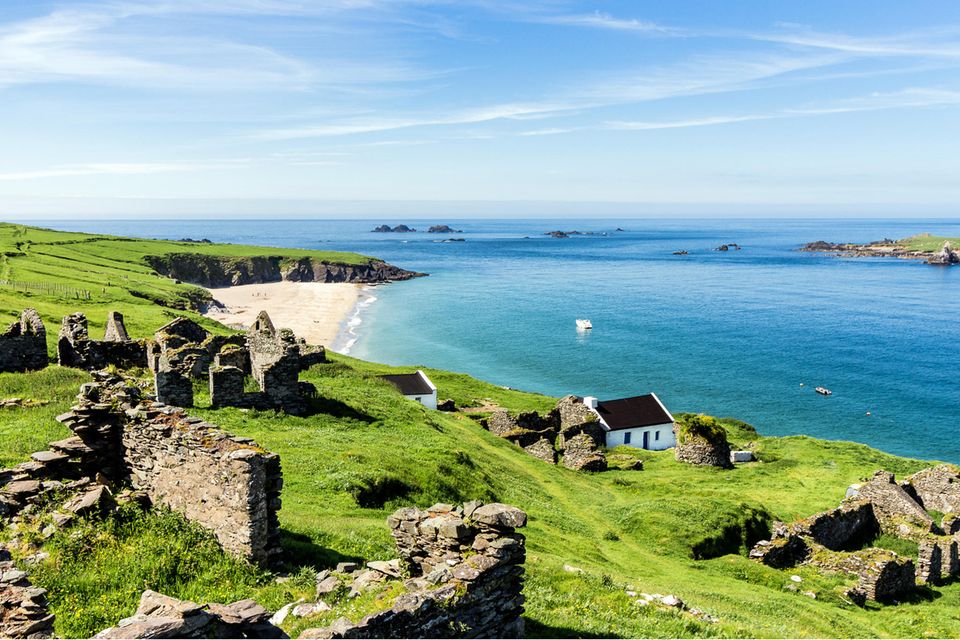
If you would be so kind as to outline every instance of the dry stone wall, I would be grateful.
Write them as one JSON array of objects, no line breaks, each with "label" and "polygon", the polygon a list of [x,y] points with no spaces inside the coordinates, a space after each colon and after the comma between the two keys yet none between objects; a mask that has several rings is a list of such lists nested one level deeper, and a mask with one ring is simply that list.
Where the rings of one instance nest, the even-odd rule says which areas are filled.
[{"label": "dry stone wall", "polygon": [[182,601],[147,589],[142,595],[135,615],[120,621],[117,626],[105,629],[93,637],[99,639],[171,638],[209,638],[218,639],[241,638],[288,638],[284,632],[269,621],[271,613],[252,600],[242,600],[226,605],[213,603],[202,606],[190,601]]},{"label": "dry stone wall", "polygon": [[[867,600],[894,601],[904,598],[918,583],[935,584],[960,576],[960,534],[941,530],[919,502],[921,495],[927,495],[932,504],[943,505],[935,500],[950,494],[952,483],[949,479],[950,469],[935,468],[922,471],[899,485],[892,473],[878,471],[865,483],[851,487],[845,500],[838,508],[814,515],[790,525],[775,524],[773,539],[759,542],[750,552],[749,556],[777,569],[804,563],[815,565],[827,570],[844,572],[858,577],[858,585],[848,592],[850,598],[861,604]],[[919,543],[916,562],[890,551],[865,546],[872,542],[880,532]],[[953,518],[945,517],[944,524],[953,524]]]},{"label": "dry stone wall", "polygon": [[941,465],[920,471],[907,479],[906,483],[921,504],[927,509],[938,511],[947,514],[960,514],[960,475],[956,471],[955,467],[948,465]]},{"label": "dry stone wall", "polygon": [[558,460],[567,468],[586,471],[603,471],[607,469],[607,460],[604,453],[605,433],[596,415],[585,406],[580,398],[570,395],[560,400],[555,409],[543,416],[535,412],[520,413],[516,417],[501,409],[493,412],[482,424],[491,432],[516,444],[535,457],[551,464],[556,464]]},{"label": "dry stone wall", "polygon": [[522,636],[524,539],[516,530],[526,525],[526,514],[513,506],[472,502],[457,507],[439,504],[425,510],[414,508],[400,509],[387,520],[399,551],[401,565],[410,577],[406,582],[409,591],[398,597],[391,608],[368,616],[356,624],[342,618],[328,628],[306,630],[300,638],[453,638],[462,637],[517,638]]},{"label": "dry stone wall", "polygon": [[63,318],[57,344],[58,363],[62,366],[91,370],[97,370],[112,365],[123,368],[147,366],[147,348],[144,341],[130,339],[124,325],[123,316],[116,312],[109,312],[104,340],[93,340],[89,337],[87,317],[82,313],[74,313]]},{"label": "dry stone wall", "polygon": [[684,433],[681,423],[674,423],[674,431],[676,443],[675,452],[675,460],[699,466],[710,466],[727,469],[734,468],[731,459],[731,449],[725,437],[712,441],[702,437],[697,437]]},{"label": "dry stone wall", "polygon": [[28,308],[22,312],[18,321],[11,324],[0,336],[0,372],[21,372],[39,370],[45,368],[48,364],[45,326],[36,310]]},{"label": "dry stone wall", "polygon": [[278,511],[281,505],[280,495],[282,480],[279,458],[248,439],[231,436],[213,425],[173,407],[142,401],[139,389],[118,378],[101,375],[101,382],[83,384],[76,407],[57,418],[76,434],[74,438],[52,444],[74,469],[71,474],[92,476],[100,472],[117,483],[129,483],[146,494],[154,504],[167,506],[211,531],[226,551],[258,563],[269,564],[280,554]]},{"label": "dry stone wall", "polygon": [[54,615],[48,612],[46,590],[30,584],[27,573],[17,568],[12,561],[7,548],[0,543],[0,638],[53,638]]}]

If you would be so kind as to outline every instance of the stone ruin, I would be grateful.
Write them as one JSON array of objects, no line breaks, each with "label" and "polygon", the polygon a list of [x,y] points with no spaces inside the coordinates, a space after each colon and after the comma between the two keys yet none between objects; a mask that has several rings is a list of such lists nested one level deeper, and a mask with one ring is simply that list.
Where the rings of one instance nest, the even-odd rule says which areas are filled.
[{"label": "stone ruin", "polygon": [[[53,519],[63,525],[77,515],[109,510],[116,499],[137,499],[149,504],[166,506],[211,531],[225,551],[262,565],[273,564],[281,552],[278,516],[282,479],[279,458],[248,439],[231,436],[214,426],[170,406],[145,401],[138,387],[115,375],[95,374],[99,381],[81,385],[77,405],[57,418],[76,435],[50,444],[50,450],[32,454],[31,461],[0,472],[0,516],[10,519],[28,511],[27,507],[55,491],[71,491],[76,497],[64,503]],[[114,496],[114,491],[126,485],[134,489]]]},{"label": "stone ruin", "polygon": [[[857,577],[859,583],[846,594],[859,605],[868,600],[891,602],[903,598],[915,589],[917,583],[937,584],[960,576],[960,528],[957,516],[960,512],[960,476],[953,467],[942,465],[922,470],[898,484],[891,473],[879,471],[866,483],[852,486],[841,506],[788,525],[777,523],[772,540],[758,542],[749,556],[777,569],[809,563],[828,571],[838,571]],[[918,543],[917,560],[902,557],[891,551],[871,547],[863,548],[882,533]],[[943,511],[945,515],[939,526],[929,514],[928,510]]]},{"label": "stone ruin", "polygon": [[712,422],[706,429],[697,429],[680,421],[674,423],[675,445],[675,459],[680,462],[701,466],[710,466],[725,469],[730,469],[734,467],[734,458],[723,427],[718,424],[714,418],[700,415],[688,418],[687,420],[708,420]]},{"label": "stone ruin", "polygon": [[104,630],[93,637],[99,639],[157,638],[205,638],[220,639],[243,638],[288,638],[282,630],[270,622],[271,613],[251,599],[243,600],[226,605],[214,603],[201,605],[188,601],[182,601],[147,589],[142,595],[135,615],[120,621],[116,626]]},{"label": "stone ruin", "polygon": [[36,309],[27,308],[21,314],[19,320],[11,324],[7,330],[0,334],[0,372],[24,372],[44,369],[48,364],[48,360],[46,340],[46,329]]},{"label": "stone ruin", "polygon": [[387,519],[400,556],[399,563],[368,563],[372,571],[359,572],[354,584],[378,578],[369,574],[378,570],[397,575],[407,573],[406,592],[396,598],[391,608],[367,616],[355,624],[343,617],[328,628],[307,629],[300,638],[520,638],[523,633],[523,579],[525,555],[525,538],[515,530],[526,525],[527,516],[523,511],[509,505],[469,502],[460,507],[438,504],[428,509],[408,508],[399,510]]},{"label": "stone ruin", "polygon": [[605,433],[596,415],[578,397],[570,395],[561,399],[553,410],[546,415],[530,412],[512,416],[505,410],[497,410],[481,423],[491,432],[516,444],[535,457],[554,465],[559,461],[567,468],[588,471],[603,471],[607,469],[607,461],[604,453]]},{"label": "stone ruin", "polygon": [[147,363],[147,352],[145,340],[132,340],[127,333],[122,315],[116,311],[108,313],[104,340],[93,340],[89,337],[87,317],[82,313],[74,313],[63,318],[57,344],[58,365],[93,371],[112,365],[121,368],[145,367]]},{"label": "stone ruin", "polygon": [[45,589],[32,586],[25,571],[19,570],[12,561],[10,554],[4,545],[0,544],[0,638],[53,638],[54,615],[49,613]]},{"label": "stone ruin", "polygon": [[[287,329],[277,330],[265,312],[261,312],[253,326],[245,336],[213,336],[197,323],[185,318],[179,318],[158,330],[148,358],[155,377],[158,400],[174,406],[193,407],[193,380],[206,377],[209,383],[211,402],[214,407],[232,406],[262,409],[278,409],[294,415],[307,413],[309,399],[317,392],[310,384],[299,380],[300,372],[326,360],[324,347],[308,345]],[[245,391],[245,378],[251,374],[259,387],[259,391]]]}]

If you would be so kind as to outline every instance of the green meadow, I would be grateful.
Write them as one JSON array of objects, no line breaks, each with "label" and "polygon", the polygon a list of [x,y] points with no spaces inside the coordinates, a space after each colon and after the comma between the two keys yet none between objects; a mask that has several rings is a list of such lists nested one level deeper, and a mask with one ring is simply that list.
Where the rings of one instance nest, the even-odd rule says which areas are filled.
[{"label": "green meadow", "polygon": [[[313,412],[308,418],[237,409],[210,409],[204,385],[198,384],[196,414],[280,454],[284,472],[282,523],[286,565],[281,578],[226,556],[206,533],[171,513],[141,513],[127,507],[104,522],[85,522],[55,535],[46,545],[50,559],[31,569],[33,581],[49,590],[59,635],[88,636],[132,613],[145,588],[196,601],[228,601],[252,596],[271,610],[312,593],[314,572],[345,560],[390,559],[395,553],[384,519],[398,507],[477,499],[514,504],[527,511],[526,633],[533,637],[954,637],[960,635],[960,587],[956,583],[923,591],[912,601],[898,605],[857,607],[843,598],[850,579],[801,568],[780,572],[747,559],[746,550],[777,520],[790,520],[836,506],[847,487],[882,468],[903,476],[928,464],[892,456],[859,444],[799,437],[769,438],[733,418],[720,419],[733,444],[753,448],[759,460],[727,471],[678,464],[671,453],[619,448],[615,452],[643,459],[645,470],[581,473],[543,463],[478,425],[482,413],[441,413],[404,399],[378,375],[415,369],[389,367],[332,354],[330,363],[318,365],[301,375],[319,389]],[[60,233],[27,230],[33,240],[22,256],[6,256],[2,267],[25,279],[61,273],[71,285],[105,291],[84,302],[41,292],[26,293],[0,288],[0,306],[7,317],[27,305],[40,309],[50,330],[64,314],[81,309],[97,319],[114,307],[125,312],[133,337],[147,337],[171,315],[185,314],[128,294],[131,286],[152,286],[175,297],[186,287],[153,275],[136,256],[173,244],[105,238],[59,245]],[[12,465],[70,433],[53,418],[69,407],[86,373],[54,367],[30,374],[0,374],[0,398],[25,397],[47,402],[41,406],[0,409],[0,464]],[[426,369],[444,397],[453,398],[459,407],[503,406],[513,411],[548,410],[557,399],[505,388],[458,373]],[[354,620],[386,602],[391,594],[370,594],[315,619],[286,621],[290,634],[346,614]],[[636,605],[626,591],[673,594],[720,621],[711,624],[684,613]],[[7,248],[17,227],[0,225],[0,242]],[[252,251],[230,245],[222,250]]]}]

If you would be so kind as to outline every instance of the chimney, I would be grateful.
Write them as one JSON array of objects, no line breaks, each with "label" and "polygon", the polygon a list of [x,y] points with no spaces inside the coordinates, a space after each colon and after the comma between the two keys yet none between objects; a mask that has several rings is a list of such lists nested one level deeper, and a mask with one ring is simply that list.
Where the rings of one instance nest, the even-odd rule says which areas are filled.
[{"label": "chimney", "polygon": [[587,396],[583,398],[583,404],[592,410],[596,411],[598,404],[598,398],[591,396]]}]

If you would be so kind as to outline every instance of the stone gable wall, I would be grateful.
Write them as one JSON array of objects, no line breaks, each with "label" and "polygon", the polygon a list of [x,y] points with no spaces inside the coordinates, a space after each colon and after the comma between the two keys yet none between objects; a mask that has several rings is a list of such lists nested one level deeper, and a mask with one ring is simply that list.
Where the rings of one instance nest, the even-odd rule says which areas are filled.
[{"label": "stone gable wall", "polygon": [[11,324],[7,330],[0,334],[0,372],[21,372],[39,370],[45,368],[48,364],[48,360],[46,340],[46,330],[43,323],[36,310],[27,308],[22,312],[18,321]]},{"label": "stone gable wall", "polygon": [[122,315],[116,312],[109,312],[107,322],[107,326],[104,340],[91,340],[88,331],[88,321],[84,313],[74,313],[63,318],[57,344],[58,362],[61,366],[71,367],[88,370],[97,370],[112,365],[123,368],[147,366],[147,346],[144,340],[130,340],[125,328]]}]

